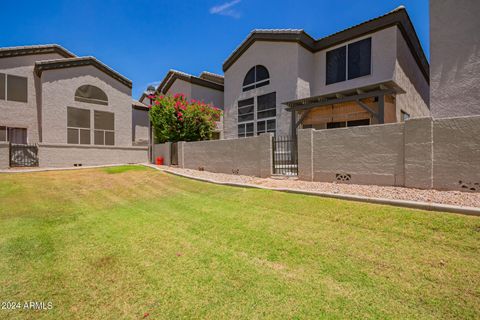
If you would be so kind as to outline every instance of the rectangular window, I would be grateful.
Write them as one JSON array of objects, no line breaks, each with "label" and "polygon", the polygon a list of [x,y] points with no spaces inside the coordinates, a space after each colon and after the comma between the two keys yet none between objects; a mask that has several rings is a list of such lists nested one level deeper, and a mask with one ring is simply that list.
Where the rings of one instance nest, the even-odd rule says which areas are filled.
[{"label": "rectangular window", "polygon": [[94,144],[99,145],[114,145],[114,113],[108,112],[98,111],[94,111]]},{"label": "rectangular window", "polygon": [[263,120],[257,121],[257,135],[260,135],[261,133],[270,132],[275,134],[276,130],[276,120],[274,119],[269,119],[267,120]]},{"label": "rectangular window", "polygon": [[350,44],[348,46],[348,79],[352,79],[371,74],[371,38],[367,38]]},{"label": "rectangular window", "polygon": [[249,137],[254,135],[254,124],[255,123],[252,122],[248,123],[238,124],[238,136],[239,138],[244,137]]},{"label": "rectangular window", "polygon": [[347,80],[346,79],[346,46],[345,46],[326,52],[326,85],[327,85]]},{"label": "rectangular window", "polygon": [[254,119],[254,98],[238,101],[238,122],[253,121]]},{"label": "rectangular window", "polygon": [[275,92],[263,95],[257,97],[257,119],[260,119],[276,117],[276,94]]},{"label": "rectangular window", "polygon": [[7,128],[4,126],[0,126],[0,141],[5,142],[3,141],[7,141]]},{"label": "rectangular window", "polygon": [[6,75],[4,73],[0,73],[0,100],[5,100],[6,84]]},{"label": "rectangular window", "polygon": [[371,74],[371,38],[367,38],[336,49],[326,52],[326,85],[344,81],[347,79],[353,79]]},{"label": "rectangular window", "polygon": [[7,75],[6,83],[7,85],[7,101],[27,102],[27,78],[13,75]]},{"label": "rectangular window", "polygon": [[90,110],[75,108],[71,107],[67,107],[67,144],[90,144]]}]

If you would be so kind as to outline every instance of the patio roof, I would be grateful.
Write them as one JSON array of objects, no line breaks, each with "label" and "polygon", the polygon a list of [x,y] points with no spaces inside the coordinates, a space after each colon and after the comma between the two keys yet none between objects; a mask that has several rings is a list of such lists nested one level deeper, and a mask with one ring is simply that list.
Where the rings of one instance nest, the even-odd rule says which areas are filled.
[{"label": "patio roof", "polygon": [[344,91],[337,92],[320,95],[284,102],[283,104],[287,106],[287,111],[299,111],[306,110],[321,106],[343,103],[352,101],[356,101],[367,98],[391,94],[401,94],[406,92],[392,81],[363,87],[360,87]]}]

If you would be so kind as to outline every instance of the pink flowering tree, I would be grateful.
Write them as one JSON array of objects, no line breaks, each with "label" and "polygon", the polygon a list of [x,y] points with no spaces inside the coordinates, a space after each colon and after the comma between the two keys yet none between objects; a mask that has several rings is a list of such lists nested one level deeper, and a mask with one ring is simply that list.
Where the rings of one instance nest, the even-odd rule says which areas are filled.
[{"label": "pink flowering tree", "polygon": [[150,112],[149,112],[155,137],[155,143],[183,141],[195,141],[212,139],[211,138],[216,126],[216,122],[220,120],[222,112],[219,108],[194,100],[188,101],[182,93],[173,95],[157,96],[152,97],[153,101]]}]

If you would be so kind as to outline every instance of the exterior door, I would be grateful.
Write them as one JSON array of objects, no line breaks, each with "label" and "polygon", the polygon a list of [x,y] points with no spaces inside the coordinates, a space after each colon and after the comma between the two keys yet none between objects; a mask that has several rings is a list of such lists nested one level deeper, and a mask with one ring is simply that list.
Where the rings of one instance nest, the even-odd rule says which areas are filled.
[{"label": "exterior door", "polygon": [[8,139],[10,143],[15,144],[27,144],[27,129],[23,128],[8,128]]}]

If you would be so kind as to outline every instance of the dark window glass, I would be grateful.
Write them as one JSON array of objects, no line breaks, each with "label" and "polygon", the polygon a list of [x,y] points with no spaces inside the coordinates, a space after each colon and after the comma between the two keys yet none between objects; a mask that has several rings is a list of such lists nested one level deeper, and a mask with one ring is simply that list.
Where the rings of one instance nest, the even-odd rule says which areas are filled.
[{"label": "dark window glass", "polygon": [[272,93],[260,96],[257,97],[257,118],[260,119],[272,117],[276,117],[276,93],[274,92]]},{"label": "dark window glass", "polygon": [[348,45],[348,79],[352,79],[371,74],[371,37],[363,40]]},{"label": "dark window glass", "polygon": [[0,73],[0,100],[5,100],[6,82],[6,75],[4,73]]},{"label": "dark window glass", "polygon": [[105,132],[105,145],[114,145],[114,132],[107,132],[109,131]]},{"label": "dark window glass", "polygon": [[114,130],[114,113],[108,112],[98,111],[94,111],[94,128],[96,129],[109,130]]},{"label": "dark window glass", "polygon": [[254,101],[253,98],[249,98],[244,100],[238,101],[238,122],[241,122],[250,121],[254,119],[254,104],[253,106]]},{"label": "dark window glass", "polygon": [[90,128],[90,110],[74,108],[72,107],[67,107],[67,127],[71,127]]},{"label": "dark window glass", "polygon": [[254,132],[254,126],[253,122],[251,123],[247,123],[246,126],[246,136],[253,136]]},{"label": "dark window glass", "polygon": [[370,120],[368,119],[364,119],[360,120],[356,120],[348,121],[347,124],[348,127],[361,126],[369,125],[370,124]]},{"label": "dark window glass", "polygon": [[70,144],[79,144],[79,129],[74,129],[68,128],[67,131],[67,143]]},{"label": "dark window glass", "polygon": [[83,129],[79,129],[80,135],[80,144],[90,144],[90,130]]},{"label": "dark window glass", "polygon": [[327,123],[327,129],[339,128],[346,127],[346,122],[342,121],[343,122],[333,122]]},{"label": "dark window glass", "polygon": [[276,120],[272,119],[271,120],[267,120],[267,131],[270,132],[275,132],[276,128]]},{"label": "dark window glass", "polygon": [[104,139],[104,131],[95,130],[94,133],[94,144],[97,145],[103,145],[105,144]]},{"label": "dark window glass", "polygon": [[266,132],[266,125],[265,121],[261,121],[257,123],[257,134],[259,134],[265,132]]},{"label": "dark window glass", "polygon": [[99,88],[91,85],[83,85],[76,90],[75,95],[75,101],[76,101],[99,104],[104,105],[108,105],[108,98],[105,92]]},{"label": "dark window glass", "polygon": [[257,97],[257,103],[258,111],[262,111],[274,108],[276,108],[276,94],[275,92],[263,95]]},{"label": "dark window glass", "polygon": [[345,46],[326,52],[326,85],[331,84],[347,80],[346,79],[346,46]]},{"label": "dark window glass", "polygon": [[27,102],[27,79],[26,77],[22,77],[11,75],[7,75],[7,101]]},{"label": "dark window glass", "polygon": [[7,128],[4,126],[0,126],[0,141],[7,141]]},{"label": "dark window glass", "polygon": [[255,67],[252,67],[247,73],[244,79],[243,86],[245,86],[251,84],[255,82]]},{"label": "dark window glass", "polygon": [[245,125],[243,124],[239,125],[238,126],[238,136],[244,136],[245,132]]},{"label": "dark window glass", "polygon": [[269,79],[269,73],[267,69],[264,66],[258,65],[256,67],[256,78],[255,82],[259,82],[264,80]]},{"label": "dark window glass", "polygon": [[243,86],[243,90],[244,92],[252,89],[261,87],[269,84],[269,73],[266,67],[259,65],[252,67],[247,73],[244,79]]}]

